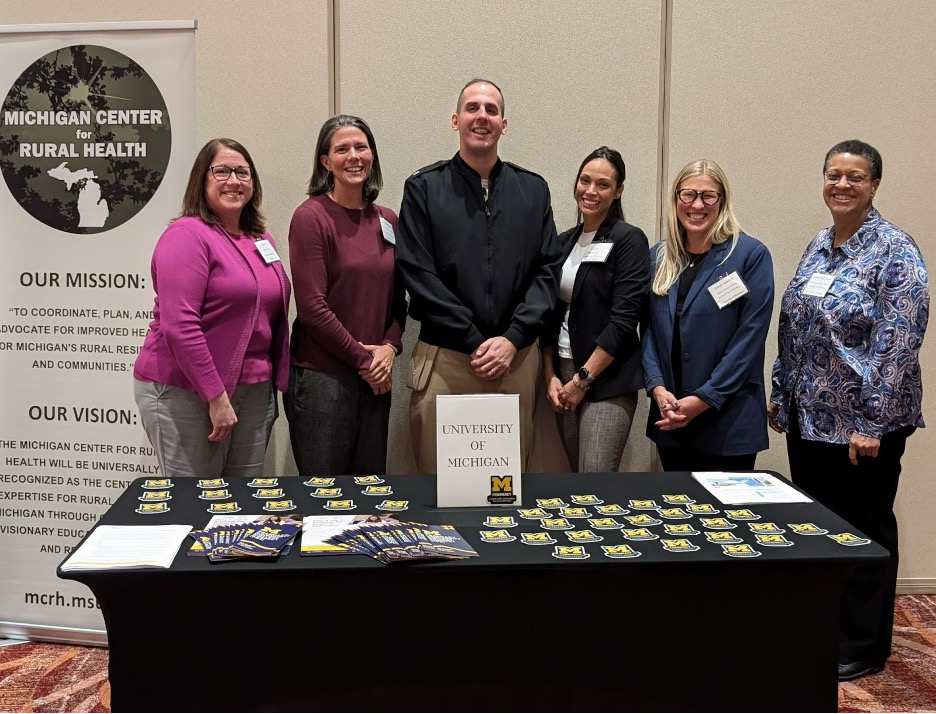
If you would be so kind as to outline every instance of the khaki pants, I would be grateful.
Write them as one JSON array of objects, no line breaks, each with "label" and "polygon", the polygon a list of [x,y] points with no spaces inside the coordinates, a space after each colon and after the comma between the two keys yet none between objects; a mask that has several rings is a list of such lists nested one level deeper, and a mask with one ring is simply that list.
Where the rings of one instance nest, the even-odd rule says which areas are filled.
[{"label": "khaki pants", "polygon": [[414,453],[419,473],[436,473],[436,418],[435,397],[439,395],[464,394],[519,394],[521,462],[523,472],[527,471],[531,450],[536,391],[541,359],[538,347],[534,344],[519,351],[512,364],[510,376],[490,381],[477,378],[470,364],[470,355],[418,341],[412,353],[407,385],[412,389],[410,408],[410,427]]}]

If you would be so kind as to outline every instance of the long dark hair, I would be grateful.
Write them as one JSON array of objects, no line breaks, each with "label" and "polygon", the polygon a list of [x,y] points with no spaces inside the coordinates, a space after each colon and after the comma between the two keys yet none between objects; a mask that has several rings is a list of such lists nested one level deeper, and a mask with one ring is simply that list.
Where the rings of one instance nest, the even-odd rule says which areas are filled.
[{"label": "long dark hair", "polygon": [[[590,153],[582,162],[576,175],[573,193],[584,168],[590,161],[601,158],[608,161],[614,169],[616,174],[615,189],[621,188],[625,180],[626,168],[624,160],[619,152],[606,146],[601,146]],[[621,198],[620,195],[612,200],[607,215],[617,221],[624,221],[624,215]],[[582,217],[581,210],[577,210],[577,221],[581,223]]]},{"label": "long dark hair", "polygon": [[221,224],[221,220],[209,207],[205,198],[205,182],[212,160],[221,146],[225,147],[241,154],[247,162],[252,175],[251,181],[253,192],[250,200],[244,205],[239,218],[239,228],[244,235],[259,236],[265,231],[265,218],[261,210],[262,190],[259,176],[249,153],[243,145],[233,139],[225,138],[216,138],[207,142],[199,152],[193,165],[183,199],[181,216],[196,216],[208,224]]},{"label": "long dark hair", "polygon": [[313,173],[308,186],[307,195],[312,196],[324,194],[334,190],[334,175],[321,164],[321,156],[329,154],[331,146],[331,139],[337,130],[346,126],[354,127],[363,132],[367,139],[373,159],[369,175],[363,186],[363,198],[369,202],[373,202],[377,197],[383,185],[378,152],[375,140],[370,128],[364,120],[352,115],[341,114],[328,119],[322,126],[316,143]]}]

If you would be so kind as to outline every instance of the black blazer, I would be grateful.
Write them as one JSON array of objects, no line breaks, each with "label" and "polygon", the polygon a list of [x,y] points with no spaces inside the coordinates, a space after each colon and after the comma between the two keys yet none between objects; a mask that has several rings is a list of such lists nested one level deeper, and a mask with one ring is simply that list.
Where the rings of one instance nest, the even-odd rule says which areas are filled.
[{"label": "black blazer", "polygon": [[[607,218],[599,228],[592,243],[612,242],[613,246],[604,263],[583,262],[578,269],[573,288],[569,321],[570,342],[575,366],[580,369],[598,345],[615,357],[614,361],[597,379],[585,395],[585,399],[596,401],[622,395],[643,388],[643,381],[638,326],[646,316],[650,283],[648,239],[642,230],[625,222]],[[557,343],[566,307],[561,299],[547,317],[541,345],[553,347],[554,370],[559,374]],[[584,226],[580,224],[559,236],[565,262],[582,232]]]}]

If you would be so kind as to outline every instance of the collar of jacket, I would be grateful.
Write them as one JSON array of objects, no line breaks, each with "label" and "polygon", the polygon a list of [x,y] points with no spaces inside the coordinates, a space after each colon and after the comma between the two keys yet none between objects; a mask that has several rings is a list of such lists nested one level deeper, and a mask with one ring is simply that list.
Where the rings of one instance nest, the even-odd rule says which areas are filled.
[{"label": "collar of jacket", "polygon": [[[451,162],[454,169],[459,173],[473,181],[476,181],[480,187],[481,177],[474,169],[463,160],[459,153],[456,153]],[[489,178],[489,182],[493,183],[499,175],[503,167],[503,163],[499,157],[492,168]]]},{"label": "collar of jacket", "polygon": [[[600,225],[592,242],[597,242],[605,240],[619,220],[609,215],[608,214]],[[584,221],[577,226],[572,236],[572,242],[576,241],[580,238],[584,231]]]}]

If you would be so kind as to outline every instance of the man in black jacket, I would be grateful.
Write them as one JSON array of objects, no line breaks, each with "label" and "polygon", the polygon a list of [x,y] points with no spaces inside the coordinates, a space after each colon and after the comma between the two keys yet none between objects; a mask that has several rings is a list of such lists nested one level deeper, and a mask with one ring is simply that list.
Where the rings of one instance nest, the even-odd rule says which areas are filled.
[{"label": "man in black jacket", "polygon": [[414,451],[420,472],[432,473],[436,471],[435,398],[439,394],[502,393],[519,394],[521,453],[524,471],[529,458],[540,355],[536,344],[545,314],[555,305],[562,258],[553,219],[548,186],[540,176],[497,158],[498,141],[507,128],[502,92],[494,83],[476,78],[462,88],[451,125],[459,135],[459,151],[452,159],[421,168],[406,180],[399,219],[396,261],[410,295],[410,315],[422,323],[407,382],[412,391],[410,415]]}]

